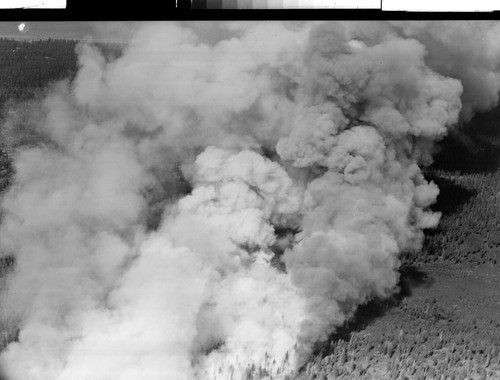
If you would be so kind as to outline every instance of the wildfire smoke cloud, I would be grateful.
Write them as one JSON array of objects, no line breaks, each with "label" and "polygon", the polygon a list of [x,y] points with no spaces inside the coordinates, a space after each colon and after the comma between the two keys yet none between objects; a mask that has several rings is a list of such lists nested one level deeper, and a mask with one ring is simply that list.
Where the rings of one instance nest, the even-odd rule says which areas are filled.
[{"label": "wildfire smoke cloud", "polygon": [[[16,174],[12,185],[2,200],[4,215],[0,228],[2,254],[13,254],[17,263],[1,300],[19,327],[19,339],[9,344],[0,357],[1,366],[9,379],[45,380],[112,379],[241,379],[245,374],[278,379],[291,374],[308,359],[316,342],[322,341],[356,311],[357,306],[376,296],[385,297],[395,291],[400,252],[420,249],[424,229],[436,226],[440,216],[428,209],[439,193],[435,184],[426,182],[418,165],[430,163],[434,144],[469,113],[492,106],[498,99],[485,94],[481,105],[467,90],[477,93],[481,89],[462,79],[483,75],[457,62],[445,66],[426,42],[446,43],[431,34],[441,26],[397,23],[284,23],[266,22],[204,25],[213,32],[207,37],[196,24],[152,23],[139,28],[120,58],[108,63],[95,46],[78,45],[79,71],[74,81],[57,83],[40,103],[35,127],[41,143],[17,146],[13,155]],[[475,45],[474,62],[485,60],[483,73],[490,78],[496,63]],[[450,54],[463,54],[452,44]],[[455,27],[466,34],[467,24]],[[462,99],[468,110],[462,115]]]}]

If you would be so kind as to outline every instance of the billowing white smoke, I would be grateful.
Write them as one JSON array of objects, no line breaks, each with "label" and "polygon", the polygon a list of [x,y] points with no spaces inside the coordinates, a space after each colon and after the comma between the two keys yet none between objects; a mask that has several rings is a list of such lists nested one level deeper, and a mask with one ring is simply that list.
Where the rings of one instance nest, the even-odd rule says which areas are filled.
[{"label": "billowing white smoke", "polygon": [[209,38],[199,35],[187,24],[153,23],[139,30],[120,59],[108,63],[96,49],[85,45],[79,47],[80,70],[74,82],[57,84],[44,100],[36,127],[43,143],[15,149],[15,180],[1,202],[5,211],[0,229],[2,255],[13,254],[17,262],[1,301],[19,327],[19,336],[0,356],[1,367],[11,380],[146,379],[239,379],[244,376],[280,378],[292,373],[307,359],[315,345],[351,316],[357,306],[376,296],[389,296],[396,288],[400,252],[420,248],[424,229],[435,226],[440,216],[427,210],[437,197],[438,188],[424,179],[417,164],[430,162],[433,145],[458,121],[461,106],[462,83],[438,73],[439,64],[427,65],[426,46],[399,31],[406,25],[368,24],[343,23],[281,23],[217,24]]},{"label": "billowing white smoke", "polygon": [[500,31],[500,24],[496,21],[445,21],[441,22],[429,21],[392,21],[387,23],[379,22],[370,22],[366,23],[352,22],[348,23],[353,36],[362,40],[369,44],[378,43],[382,40],[387,40],[399,35],[405,38],[414,38],[424,45],[426,49],[426,63],[429,68],[445,76],[449,76],[460,80],[464,89],[462,100],[463,106],[460,115],[461,122],[468,122],[476,112],[486,111],[497,105],[500,88],[500,46],[498,42],[498,35]]}]

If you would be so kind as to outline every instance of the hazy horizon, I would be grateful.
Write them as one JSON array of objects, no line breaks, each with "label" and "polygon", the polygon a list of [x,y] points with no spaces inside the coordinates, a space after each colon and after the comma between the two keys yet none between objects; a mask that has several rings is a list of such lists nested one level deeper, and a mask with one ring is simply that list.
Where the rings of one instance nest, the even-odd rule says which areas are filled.
[{"label": "hazy horizon", "polygon": [[[118,42],[126,42],[133,32],[138,27],[139,22],[107,22],[85,21],[47,21],[25,22],[21,20],[17,22],[0,22],[0,37],[16,38],[23,39],[46,39],[50,38],[63,39],[88,39]],[[25,23],[28,27],[21,32],[18,25]]]}]

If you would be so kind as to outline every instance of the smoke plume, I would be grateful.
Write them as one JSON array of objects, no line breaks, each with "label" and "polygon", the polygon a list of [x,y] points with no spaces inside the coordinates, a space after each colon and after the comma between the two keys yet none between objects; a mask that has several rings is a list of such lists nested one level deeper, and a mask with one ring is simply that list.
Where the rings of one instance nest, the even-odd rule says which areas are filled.
[{"label": "smoke plume", "polygon": [[433,147],[460,119],[498,103],[497,54],[489,49],[494,33],[484,24],[354,23],[204,23],[200,24],[153,23],[142,25],[130,40],[121,57],[108,62],[95,46],[78,45],[79,70],[74,81],[55,84],[35,107],[37,116],[28,119],[38,142],[23,143],[7,120],[3,129],[7,141],[16,141],[12,154],[16,174],[2,201],[1,254],[15,256],[15,267],[1,296],[2,307],[19,328],[19,336],[0,354],[0,364],[9,380],[209,379],[285,378],[305,363],[316,345],[352,316],[357,307],[374,297],[387,297],[396,290],[401,253],[421,248],[424,229],[436,226],[440,215],[429,210],[439,191],[436,185],[425,180],[419,167],[431,163]]}]

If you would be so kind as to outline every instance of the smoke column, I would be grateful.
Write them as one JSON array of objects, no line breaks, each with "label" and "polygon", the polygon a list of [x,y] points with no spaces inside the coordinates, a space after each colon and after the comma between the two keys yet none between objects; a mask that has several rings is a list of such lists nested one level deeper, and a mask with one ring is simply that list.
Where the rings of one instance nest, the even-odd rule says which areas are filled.
[{"label": "smoke column", "polygon": [[[439,34],[448,27],[440,23],[268,23],[198,24],[150,23],[138,29],[120,58],[109,63],[94,46],[78,45],[79,71],[74,81],[56,83],[32,109],[31,126],[38,142],[17,143],[12,153],[16,173],[12,185],[2,200],[1,253],[15,255],[16,264],[0,300],[7,317],[19,327],[19,337],[0,354],[0,366],[9,380],[210,379],[285,378],[306,362],[315,346],[351,317],[357,306],[374,297],[386,297],[396,291],[400,253],[421,248],[424,229],[436,226],[440,216],[428,209],[438,195],[438,187],[424,179],[419,166],[431,163],[433,147],[460,120],[497,103],[498,80],[486,88],[475,84],[476,78],[496,78],[497,55],[486,49],[489,43],[457,45],[460,37]],[[486,28],[456,23],[457,32],[490,35]],[[21,141],[6,120],[3,128],[6,141]],[[443,45],[453,62],[439,55]]]}]

